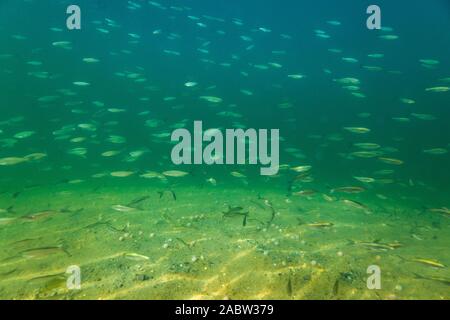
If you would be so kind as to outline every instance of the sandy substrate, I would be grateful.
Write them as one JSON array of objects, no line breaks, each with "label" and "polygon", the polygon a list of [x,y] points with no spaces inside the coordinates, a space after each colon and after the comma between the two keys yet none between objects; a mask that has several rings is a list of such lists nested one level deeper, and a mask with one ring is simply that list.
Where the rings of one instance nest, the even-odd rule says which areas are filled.
[{"label": "sandy substrate", "polygon": [[[15,204],[13,213],[2,213],[2,217],[17,218],[0,225],[0,297],[4,299],[450,299],[448,285],[430,277],[450,278],[448,267],[437,268],[413,260],[417,258],[437,260],[446,266],[450,264],[448,245],[450,241],[449,218],[389,201],[380,206],[380,199],[364,199],[371,212],[345,205],[339,198],[327,202],[321,194],[304,197],[287,196],[285,190],[255,189],[244,185],[235,187],[206,185],[194,187],[184,184],[172,187],[177,200],[168,192],[160,196],[161,187],[129,178],[122,180],[107,180],[99,187],[86,182],[33,189],[22,194]],[[66,269],[74,264],[81,269],[81,290],[69,290],[66,285]],[[367,268],[371,265],[380,266],[382,289],[373,291],[367,288]],[[229,206],[240,206],[249,213],[244,226],[243,216],[223,217]],[[130,212],[121,212],[111,209],[115,205],[125,205],[143,196],[149,196]],[[362,241],[394,245],[395,249],[369,248]],[[49,209],[42,218],[26,219],[20,217]],[[28,249],[53,248],[30,257]],[[316,226],[315,222],[328,224]],[[275,216],[268,204],[274,208]]]}]

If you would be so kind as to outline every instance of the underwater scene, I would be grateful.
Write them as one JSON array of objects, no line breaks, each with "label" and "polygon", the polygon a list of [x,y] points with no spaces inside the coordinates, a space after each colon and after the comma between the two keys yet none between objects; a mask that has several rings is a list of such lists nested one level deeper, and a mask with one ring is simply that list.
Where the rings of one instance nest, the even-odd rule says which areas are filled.
[{"label": "underwater scene", "polygon": [[450,3],[446,0],[419,1],[245,0],[116,0],[0,0],[0,299],[61,300],[148,300],[368,300],[450,299]]}]

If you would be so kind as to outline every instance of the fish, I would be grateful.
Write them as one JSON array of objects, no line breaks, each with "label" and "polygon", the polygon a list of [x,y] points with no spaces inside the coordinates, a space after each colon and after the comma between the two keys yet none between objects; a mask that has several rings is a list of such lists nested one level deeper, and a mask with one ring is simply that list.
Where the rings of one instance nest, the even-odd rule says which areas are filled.
[{"label": "fish", "polygon": [[344,130],[348,131],[352,133],[361,134],[366,134],[370,132],[371,130],[367,128],[361,127],[344,127]]},{"label": "fish", "polygon": [[16,221],[17,219],[18,218],[8,217],[10,218],[5,217],[1,217],[3,218],[0,218],[0,226],[4,225],[8,225]]},{"label": "fish", "polygon": [[438,60],[432,59],[420,59],[419,62],[423,63],[421,64],[434,65],[438,65],[440,62]]},{"label": "fish", "polygon": [[378,59],[384,58],[385,55],[381,53],[374,53],[366,55],[371,58]]},{"label": "fish", "polygon": [[264,27],[260,27],[257,29],[265,33],[269,33],[272,31],[269,29]]},{"label": "fish", "polygon": [[350,186],[348,187],[342,187],[331,189],[331,193],[360,193],[366,191],[366,189],[362,187],[354,186]]},{"label": "fish", "polygon": [[150,196],[144,196],[140,197],[131,201],[130,203],[125,206],[130,207],[136,206],[136,205],[149,199],[150,199]]},{"label": "fish", "polygon": [[298,166],[290,168],[293,172],[294,171],[298,173],[301,173],[306,172],[312,169],[312,166],[308,165],[304,165],[302,166]]},{"label": "fish", "polygon": [[287,292],[288,296],[292,296],[293,292],[293,289],[291,277],[291,273],[289,273],[289,275],[287,285]]},{"label": "fish", "polygon": [[239,172],[235,171],[234,171],[230,173],[233,177],[240,178],[247,178],[246,175],[243,174]]},{"label": "fish", "polygon": [[77,143],[79,143],[87,140],[86,139],[85,137],[75,137],[77,138],[70,139],[70,142]]},{"label": "fish", "polygon": [[429,266],[437,268],[445,268],[446,266],[440,262],[436,260],[421,258],[414,258],[409,261],[420,263]]},{"label": "fish", "polygon": [[47,293],[51,292],[56,289],[66,288],[67,282],[67,278],[65,274],[66,273],[59,273],[55,274],[51,274],[40,276],[35,277],[27,281],[31,284],[39,287],[40,292],[47,294]]},{"label": "fish", "polygon": [[167,177],[183,177],[188,175],[189,173],[187,172],[175,170],[168,170],[170,171],[166,171],[162,172],[163,175]]},{"label": "fish", "polygon": [[400,165],[404,164],[404,161],[398,159],[392,158],[382,157],[378,157],[378,160],[387,164],[396,165]]},{"label": "fish", "polygon": [[[122,113],[127,111],[125,109],[117,108],[108,108],[107,111],[111,113]],[[119,139],[121,138],[120,136]]]},{"label": "fish", "polygon": [[72,47],[71,42],[67,41],[56,41],[58,42],[54,42],[51,44],[55,47],[64,49],[68,50],[72,49]]},{"label": "fish", "polygon": [[224,100],[223,99],[218,97],[212,96],[200,96],[200,99],[211,103],[220,103]]},{"label": "fish", "polygon": [[14,273],[19,270],[17,268],[13,268],[15,269],[12,269],[8,271],[1,273],[0,272],[0,276],[5,277]]},{"label": "fish", "polygon": [[290,78],[293,79],[303,79],[305,76],[301,74],[291,74],[287,76]]},{"label": "fish", "polygon": [[383,251],[394,250],[400,246],[402,246],[398,243],[394,243],[392,244],[386,243],[382,243],[378,240],[372,241],[374,242],[359,241],[355,241],[349,240],[348,243],[350,245],[354,245],[366,247],[366,248],[374,250],[379,250]]},{"label": "fish", "polygon": [[78,128],[79,128],[90,131],[96,131],[97,127],[93,124],[89,123],[80,123],[82,124],[78,124]]},{"label": "fish", "polygon": [[90,63],[97,63],[101,60],[94,58],[83,58],[83,62]]},{"label": "fish", "polygon": [[290,186],[292,186],[295,182],[299,181],[303,182],[307,182],[309,177],[310,177],[310,173],[309,171],[305,171],[295,176],[290,182]]},{"label": "fish", "polygon": [[439,282],[448,286],[450,286],[450,278],[441,277],[437,276],[426,276],[420,275],[416,273],[414,273],[416,279],[428,280],[430,281]]},{"label": "fish", "polygon": [[253,94],[253,92],[249,90],[243,89],[241,89],[240,92],[245,95],[250,96],[254,95]]},{"label": "fish", "polygon": [[434,87],[426,88],[425,91],[430,92],[436,92],[440,93],[442,92],[446,92],[450,91],[450,87],[442,86],[438,86],[440,87]]},{"label": "fish", "polygon": [[172,190],[169,190],[165,191],[160,191],[158,192],[160,200],[164,195],[164,194],[168,192],[169,193],[172,195],[173,200],[175,200],[176,202],[177,198],[177,197],[174,191]]},{"label": "fish", "polygon": [[401,98],[400,101],[405,104],[415,104],[416,102],[415,100],[408,98]]},{"label": "fish", "polygon": [[309,227],[320,228],[326,228],[334,226],[334,224],[330,222],[315,222],[317,223],[312,223],[304,224]]},{"label": "fish", "polygon": [[281,68],[284,66],[279,63],[273,62],[271,62],[267,64],[269,64],[269,65],[275,68]]},{"label": "fish", "polygon": [[379,170],[374,172],[375,175],[390,175],[394,173],[395,171],[391,169],[382,169],[384,170]]},{"label": "fish", "polygon": [[356,86],[348,85],[350,86],[343,86],[343,90],[344,89],[351,91],[359,91],[360,89],[360,87]]},{"label": "fish", "polygon": [[325,194],[322,194],[322,198],[326,201],[328,202],[332,202],[336,200],[335,198]]},{"label": "fish", "polygon": [[30,259],[37,258],[42,258],[46,257],[50,255],[54,255],[63,253],[70,257],[71,255],[68,251],[64,249],[62,245],[57,246],[43,247],[28,249],[24,250],[20,252],[20,256],[24,258]]},{"label": "fish", "polygon": [[27,246],[31,243],[33,243],[41,240],[43,238],[37,237],[39,238],[28,238],[20,240],[15,241],[9,244],[12,246],[15,246],[20,247]]},{"label": "fish", "polygon": [[129,152],[130,157],[132,157],[134,159],[140,158],[143,155],[149,151],[147,149],[143,149],[141,150],[137,150]]},{"label": "fish", "polygon": [[412,116],[418,119],[428,121],[436,120],[437,119],[434,115],[428,114],[411,113],[411,117]]},{"label": "fish", "polygon": [[14,135],[13,137],[17,139],[24,139],[32,136],[37,132],[31,131],[22,131],[24,132],[20,132]]},{"label": "fish", "polygon": [[408,118],[404,117],[394,117],[391,119],[399,122],[404,122],[404,123],[412,121]]},{"label": "fish", "polygon": [[166,178],[163,174],[156,172],[152,171],[148,171],[148,172],[141,174],[140,177],[148,179],[158,178],[159,179],[166,179]]},{"label": "fish", "polygon": [[378,157],[384,154],[383,153],[383,152],[375,150],[373,151],[360,151],[352,152],[350,155],[360,158],[373,158]]},{"label": "fish", "polygon": [[115,144],[121,144],[126,143],[126,138],[122,137],[123,136],[114,135],[110,135],[107,140],[108,141]]},{"label": "fish", "polygon": [[223,217],[227,217],[242,216],[246,216],[250,213],[247,211],[242,211],[245,209],[241,207],[232,207],[228,205],[228,210],[224,212],[221,213],[223,213]]},{"label": "fish", "polygon": [[244,228],[247,224],[247,219],[248,215],[244,215],[243,222],[243,226]]},{"label": "fish", "polygon": [[362,177],[354,176],[353,178],[361,182],[366,183],[372,183],[376,181],[374,178],[368,177]]},{"label": "fish", "polygon": [[327,39],[331,38],[329,37],[331,36],[322,32],[316,32],[316,36],[320,38]]},{"label": "fish", "polygon": [[334,81],[340,83],[340,84],[351,85],[358,85],[360,84],[360,80],[356,78],[349,77],[345,77],[347,78],[334,79]]},{"label": "fish", "polygon": [[106,157],[112,157],[120,154],[121,152],[122,151],[112,150],[111,151],[107,151],[102,153],[101,156]]},{"label": "fish", "polygon": [[377,66],[366,66],[368,65],[362,67],[365,69],[371,71],[376,71],[376,72],[384,70],[382,69],[384,68]]},{"label": "fish", "polygon": [[124,253],[124,257],[130,260],[137,261],[147,261],[151,259],[147,256],[141,254],[135,253]]},{"label": "fish", "polygon": [[431,212],[445,214],[450,216],[450,209],[446,208],[447,207],[444,207],[440,208],[432,208],[427,210]]},{"label": "fish", "polygon": [[343,199],[342,202],[347,205],[358,209],[362,209],[367,211],[369,208],[365,205],[359,202],[352,200],[347,199]]},{"label": "fish", "polygon": [[346,62],[353,63],[358,63],[358,60],[354,58],[350,57],[343,57],[342,60]]},{"label": "fish", "polygon": [[432,155],[440,155],[447,154],[448,152],[448,150],[443,148],[433,148],[431,149],[427,149],[423,150],[424,153]]},{"label": "fish", "polygon": [[68,154],[82,157],[86,157],[85,156],[87,153],[87,149],[82,147],[80,148],[74,148],[67,151]]},{"label": "fish", "polygon": [[107,34],[111,31],[108,30],[103,28],[96,28],[96,30],[102,33]]},{"label": "fish", "polygon": [[380,35],[379,38],[385,40],[395,40],[399,39],[399,36],[390,34],[391,35]]},{"label": "fish", "polygon": [[333,26],[340,26],[342,23],[340,21],[334,20],[331,20],[327,21],[327,23]]},{"label": "fish", "polygon": [[[358,98],[366,98],[366,95],[360,92],[351,92],[352,95]],[[362,132],[357,132],[360,133],[364,133]]]},{"label": "fish", "polygon": [[76,81],[72,83],[76,86],[85,87],[90,86],[90,83],[88,82],[80,81]]},{"label": "fish", "polygon": [[4,158],[0,159],[0,166],[9,166],[16,165],[22,163],[27,162],[31,159],[16,157],[6,157],[8,158]]},{"label": "fish", "polygon": [[45,210],[43,211],[36,212],[22,217],[20,218],[27,221],[37,221],[41,220],[46,219],[60,213],[60,211],[50,210]]},{"label": "fish", "polygon": [[307,190],[303,190],[296,192],[295,192],[291,195],[298,196],[311,196],[317,193],[317,192],[318,191],[309,189]]},{"label": "fish", "polygon": [[113,205],[111,208],[116,211],[123,212],[133,212],[137,210],[138,209],[122,205]]},{"label": "fish", "polygon": [[113,231],[118,232],[126,232],[128,228],[128,225],[122,228],[117,228],[112,225],[111,221],[103,221],[101,220],[90,224],[83,227],[83,229],[90,229],[94,228],[98,226],[103,226],[103,225],[107,227]]},{"label": "fish", "polygon": [[115,171],[117,172],[112,172],[109,174],[113,177],[118,177],[122,178],[124,177],[128,177],[136,173],[132,171]]},{"label": "fish", "polygon": [[372,150],[381,148],[381,146],[379,144],[375,143],[356,143],[353,145],[361,149]]},{"label": "fish", "polygon": [[333,295],[336,296],[339,294],[339,284],[340,278],[336,279],[336,280],[333,286]]},{"label": "fish", "polygon": [[422,264],[436,268],[446,268],[447,266],[440,262],[434,259],[422,258],[406,258],[399,255],[396,256],[398,257],[402,260],[410,262],[414,262]]},{"label": "fish", "polygon": [[174,239],[176,239],[177,240],[185,246],[190,249],[192,249],[193,245],[194,247],[195,242],[188,243],[184,240],[178,237]]},{"label": "fish", "polygon": [[[4,209],[0,208],[0,214],[5,213],[14,213],[13,206],[9,206],[8,208]],[[21,193],[23,191],[18,191],[20,192],[16,192],[12,195],[13,199],[18,197]]]}]

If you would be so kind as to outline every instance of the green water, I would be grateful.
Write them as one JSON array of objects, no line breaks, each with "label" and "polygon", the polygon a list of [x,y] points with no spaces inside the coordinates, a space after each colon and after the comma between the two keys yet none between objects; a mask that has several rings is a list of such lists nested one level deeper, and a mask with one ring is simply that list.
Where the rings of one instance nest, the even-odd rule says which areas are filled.
[{"label": "green water", "polygon": [[[174,3],[138,1],[78,1],[82,14],[82,30],[68,31],[65,24],[68,1],[15,1],[2,1],[0,9],[0,298],[7,299],[449,299],[450,187],[449,179],[450,27],[449,5],[443,0],[427,4],[381,3],[383,30],[368,30],[365,26],[367,2],[338,4],[331,1],[262,2],[178,1]],[[192,130],[196,119],[206,128],[280,129],[279,172],[273,176],[260,176],[261,165],[173,165],[171,134],[177,127]],[[381,289],[367,288],[368,267],[376,265],[381,271]],[[81,289],[73,290],[67,286],[69,266],[78,266],[81,272]]]}]

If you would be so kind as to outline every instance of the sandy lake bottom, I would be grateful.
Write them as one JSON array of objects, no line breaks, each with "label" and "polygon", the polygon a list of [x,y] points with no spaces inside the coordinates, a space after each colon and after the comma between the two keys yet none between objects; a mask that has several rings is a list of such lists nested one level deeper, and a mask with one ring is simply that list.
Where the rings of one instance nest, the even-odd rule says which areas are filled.
[{"label": "sandy lake bottom", "polygon": [[[99,188],[86,182],[31,189],[17,197],[12,213],[2,213],[0,244],[3,249],[0,254],[0,297],[4,299],[449,299],[448,278],[450,232],[448,216],[426,211],[387,200],[380,206],[381,199],[364,199],[371,211],[346,205],[341,199],[326,200],[319,194],[302,197],[287,196],[285,191],[267,187],[254,189],[248,186],[179,185],[171,192],[130,177],[124,180],[110,179]],[[382,289],[372,290],[367,289],[367,268],[372,265],[380,266]],[[80,266],[81,274],[81,290],[69,290],[66,285],[68,266]],[[129,204],[134,201],[140,202],[133,210],[125,212],[114,210],[112,206]],[[241,207],[249,215],[224,215],[229,209]],[[437,261],[445,266],[436,268],[417,259]],[[4,200],[0,207],[7,207]]]}]

